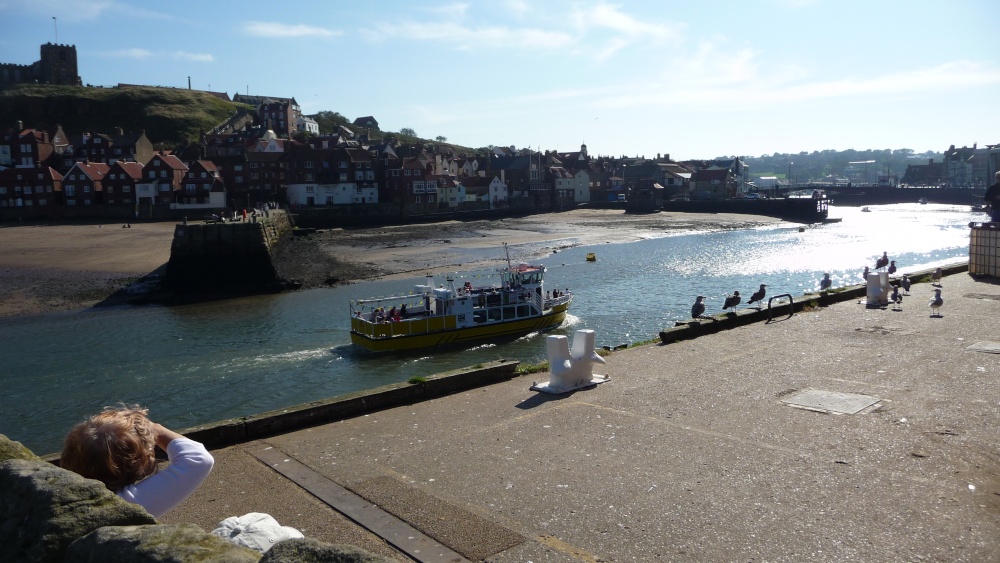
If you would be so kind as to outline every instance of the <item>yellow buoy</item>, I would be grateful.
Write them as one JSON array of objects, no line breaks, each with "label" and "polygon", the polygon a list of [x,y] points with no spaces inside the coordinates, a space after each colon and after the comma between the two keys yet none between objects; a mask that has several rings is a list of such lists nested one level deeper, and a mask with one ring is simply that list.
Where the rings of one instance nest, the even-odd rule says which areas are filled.
[{"label": "yellow buoy", "polygon": [[588,253],[586,256],[586,260],[589,262],[593,262],[596,261],[596,254],[594,253]]}]

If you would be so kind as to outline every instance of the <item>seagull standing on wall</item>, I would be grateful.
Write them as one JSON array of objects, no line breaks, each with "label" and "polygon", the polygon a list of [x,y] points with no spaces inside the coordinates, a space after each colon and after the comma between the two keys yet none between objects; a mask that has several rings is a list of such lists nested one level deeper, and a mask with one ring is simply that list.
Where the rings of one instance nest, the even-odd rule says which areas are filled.
[{"label": "seagull standing on wall", "polygon": [[726,297],[723,307],[724,311],[730,308],[735,308],[741,301],[741,299],[739,291],[735,291],[732,295]]},{"label": "seagull standing on wall", "polygon": [[823,291],[830,289],[832,282],[831,278],[829,273],[824,273],[822,280],[820,282],[820,290]]},{"label": "seagull standing on wall", "polygon": [[929,304],[932,312],[932,316],[937,317],[941,316],[940,312],[940,308],[943,304],[943,299],[941,295],[941,289],[935,287],[935,295],[930,299]]},{"label": "seagull standing on wall", "polygon": [[864,269],[863,273],[861,274],[864,281],[867,282],[868,276],[870,271],[868,266],[865,266]]},{"label": "seagull standing on wall", "polygon": [[752,295],[750,299],[747,303],[748,306],[753,304],[755,302],[759,303],[757,309],[760,309],[762,305],[762,299],[765,297],[766,291],[765,292],[766,284],[760,284],[760,288],[754,293]]},{"label": "seagull standing on wall", "polygon": [[906,274],[903,274],[902,279],[900,283],[907,295],[909,295],[911,284],[910,280]]},{"label": "seagull standing on wall", "polygon": [[889,265],[887,271],[890,276],[894,274],[897,270],[897,268],[894,260],[892,260]]},{"label": "seagull standing on wall", "polygon": [[704,296],[697,296],[696,301],[692,306],[691,313],[691,317],[695,319],[701,318],[705,311],[706,307],[704,303]]},{"label": "seagull standing on wall", "polygon": [[875,269],[878,270],[882,269],[889,265],[890,260],[889,259],[886,252],[884,252],[881,258],[877,259],[875,266]]},{"label": "seagull standing on wall", "polygon": [[899,286],[894,286],[890,299],[894,304],[894,310],[901,310],[901,305],[903,298],[902,294],[899,291]]},{"label": "seagull standing on wall", "polygon": [[943,276],[943,272],[941,267],[939,267],[932,273],[931,277],[932,281],[932,285],[940,286],[940,283]]}]

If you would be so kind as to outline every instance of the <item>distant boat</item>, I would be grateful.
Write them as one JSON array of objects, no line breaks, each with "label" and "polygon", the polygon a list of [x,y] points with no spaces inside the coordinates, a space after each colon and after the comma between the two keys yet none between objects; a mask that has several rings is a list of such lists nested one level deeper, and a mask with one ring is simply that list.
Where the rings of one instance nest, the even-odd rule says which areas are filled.
[{"label": "distant boat", "polygon": [[919,204],[927,204],[928,202],[927,198],[921,197],[918,201]]},{"label": "distant boat", "polygon": [[866,206],[861,209],[862,212],[871,212],[870,208]]},{"label": "distant boat", "polygon": [[591,262],[595,262],[596,260],[596,254],[594,253],[588,253],[586,256],[586,261]]}]

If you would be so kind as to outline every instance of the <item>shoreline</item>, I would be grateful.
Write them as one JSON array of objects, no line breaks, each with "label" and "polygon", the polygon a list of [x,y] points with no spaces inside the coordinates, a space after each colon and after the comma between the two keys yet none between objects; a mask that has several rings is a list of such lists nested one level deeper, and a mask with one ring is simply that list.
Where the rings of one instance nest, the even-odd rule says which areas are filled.
[{"label": "shoreline", "polygon": [[[662,212],[630,215],[620,210],[581,209],[506,219],[326,230],[304,237],[290,237],[272,255],[279,277],[297,282],[302,290],[384,279],[395,279],[494,266],[502,263],[502,242],[512,247],[512,260],[537,260],[569,247],[626,242],[683,233],[752,228],[785,222],[771,217],[745,215]],[[125,305],[136,295],[136,282],[159,273],[169,260],[175,222],[133,223],[130,229],[117,224],[67,224],[63,223],[0,225],[0,318],[79,310],[104,305]]]}]

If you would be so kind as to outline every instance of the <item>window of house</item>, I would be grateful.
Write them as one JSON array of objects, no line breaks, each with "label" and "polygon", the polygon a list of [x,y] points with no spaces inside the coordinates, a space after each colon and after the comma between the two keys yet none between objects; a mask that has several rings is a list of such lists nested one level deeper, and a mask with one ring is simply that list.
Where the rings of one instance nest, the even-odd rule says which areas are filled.
[{"label": "window of house", "polygon": [[306,186],[306,193],[314,193],[315,191],[315,187],[311,185],[307,185],[309,186]]},{"label": "window of house", "polygon": [[367,171],[366,174],[366,179],[369,180],[374,180],[374,171]]},{"label": "window of house", "polygon": [[125,193],[130,193],[131,191],[131,187],[127,185],[126,185],[122,187],[122,192]]},{"label": "window of house", "polygon": [[74,199],[72,200],[68,200],[65,202],[67,206],[75,206],[76,204],[76,200]]},{"label": "window of house", "polygon": [[25,188],[24,186],[24,193],[25,195],[29,195],[32,193],[32,189],[30,186],[26,186]]},{"label": "window of house", "polygon": [[314,175],[311,173],[306,173],[305,176],[305,180],[308,181],[313,181],[314,179]]},{"label": "window of house", "polygon": [[107,186],[106,188],[106,192],[109,194],[113,194],[114,192],[114,187],[112,186]]},{"label": "window of house", "polygon": [[341,173],[339,176],[339,181],[341,182],[345,182],[348,180],[348,176],[347,173]]},{"label": "window of house", "polygon": [[236,176],[234,179],[237,184],[239,184],[243,183],[244,179],[243,176]]},{"label": "window of house", "polygon": [[356,170],[358,171],[355,171],[355,180],[359,181],[364,179],[364,172],[360,170]]},{"label": "window of house", "polygon": [[130,204],[134,201],[130,198],[124,198],[122,201],[123,204]]},{"label": "window of house", "polygon": [[[422,203],[422,196],[418,195],[416,195],[414,199],[415,203]],[[429,202],[431,201],[430,199]]]},{"label": "window of house", "polygon": [[83,188],[83,192],[86,193],[90,193],[91,191],[91,187],[89,184],[85,184]]},{"label": "window of house", "polygon": [[312,161],[306,161],[305,164],[305,168],[310,169],[314,168],[314,162]]},{"label": "window of house", "polygon": [[197,188],[196,184],[187,184],[186,187],[186,192],[190,195],[192,195],[196,193]]},{"label": "window of house", "polygon": [[39,199],[38,201],[38,205],[41,206],[46,206],[47,204],[47,200],[45,199]]},{"label": "window of house", "polygon": [[84,205],[87,206],[91,205],[91,200],[89,199],[84,199],[83,202]]},{"label": "window of house", "polygon": [[339,161],[340,162],[338,164],[339,168],[344,169],[348,168],[348,162],[346,161]]},{"label": "window of house", "polygon": [[234,171],[242,171],[243,167],[242,165],[235,165],[234,167]]},{"label": "window of house", "polygon": [[250,173],[250,178],[251,180],[255,180],[259,179],[259,174],[257,173]]},{"label": "window of house", "polygon": [[[148,177],[151,179],[155,179],[156,175],[156,174],[155,170],[150,170],[148,173]],[[71,175],[70,179],[72,180],[73,178]]]},{"label": "window of house", "polygon": [[5,187],[0,187],[0,195],[6,195],[7,193],[7,188]]},{"label": "window of house", "polygon": [[160,173],[160,177],[162,178],[166,178],[167,176],[167,171],[165,170],[161,170]]},{"label": "window of house", "polygon": [[168,192],[172,191],[170,185],[168,184],[160,184],[159,183],[158,188],[160,192]]},{"label": "window of house", "polygon": [[68,186],[64,186],[65,194],[66,196],[71,197],[75,197],[75,186],[71,185],[66,185]]}]

